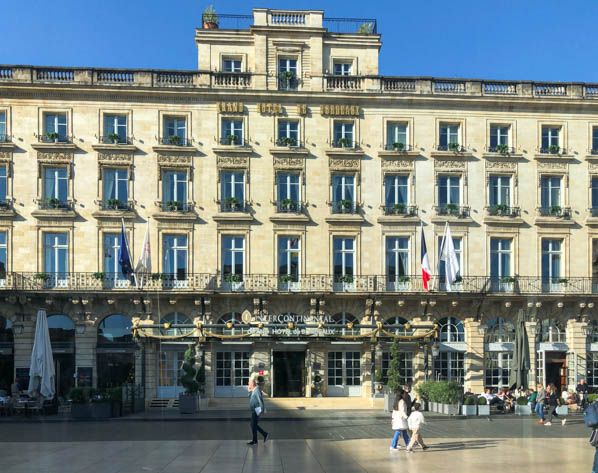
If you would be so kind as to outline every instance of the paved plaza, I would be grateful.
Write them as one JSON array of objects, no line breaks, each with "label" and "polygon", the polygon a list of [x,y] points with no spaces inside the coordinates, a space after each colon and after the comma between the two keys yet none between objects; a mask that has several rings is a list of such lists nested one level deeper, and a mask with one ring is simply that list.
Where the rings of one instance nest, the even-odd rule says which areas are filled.
[{"label": "paved plaza", "polygon": [[264,473],[369,472],[509,472],[590,472],[594,451],[587,442],[590,431],[583,424],[581,417],[571,417],[565,427],[556,422],[552,427],[539,426],[532,418],[498,417],[469,419],[430,418],[425,437],[432,449],[408,454],[404,450],[389,452],[391,431],[386,416],[358,413],[354,416],[323,411],[286,419],[280,414],[263,420],[262,426],[271,433],[271,439],[254,447],[246,446],[250,428],[239,412],[219,420],[214,418],[182,419],[128,418],[99,422],[42,421],[0,421],[0,472],[5,473],[43,472],[48,473],[136,473],[151,472],[174,473],[232,473],[257,472]]}]

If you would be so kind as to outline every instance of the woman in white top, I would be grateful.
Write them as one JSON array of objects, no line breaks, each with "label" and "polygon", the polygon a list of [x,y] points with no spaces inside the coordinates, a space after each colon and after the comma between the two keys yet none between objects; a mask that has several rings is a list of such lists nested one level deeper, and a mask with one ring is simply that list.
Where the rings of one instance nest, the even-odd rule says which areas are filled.
[{"label": "woman in white top", "polygon": [[422,428],[425,423],[424,415],[419,411],[420,407],[420,403],[415,403],[412,407],[412,412],[408,419],[408,426],[412,433],[410,442],[406,449],[407,453],[413,453],[413,449],[416,442],[421,446],[423,450],[427,450],[429,447],[425,445],[421,433]]},{"label": "woman in white top", "polygon": [[395,451],[399,450],[398,441],[400,435],[402,434],[406,447],[409,443],[408,427],[407,418],[408,420],[407,410],[407,405],[404,399],[405,392],[401,389],[400,389],[395,398],[393,406],[392,421],[392,428],[395,432],[393,438],[390,448],[391,451]]}]

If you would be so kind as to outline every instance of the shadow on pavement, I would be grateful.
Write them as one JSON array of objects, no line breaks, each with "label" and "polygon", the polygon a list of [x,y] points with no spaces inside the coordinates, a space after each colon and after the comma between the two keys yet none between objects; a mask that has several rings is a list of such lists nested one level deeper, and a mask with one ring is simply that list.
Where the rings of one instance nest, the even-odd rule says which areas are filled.
[{"label": "shadow on pavement", "polygon": [[431,447],[429,451],[443,450],[441,451],[459,450],[478,449],[493,448],[498,446],[499,441],[493,440],[470,440],[472,441],[453,442],[449,442],[435,443],[425,442]]}]

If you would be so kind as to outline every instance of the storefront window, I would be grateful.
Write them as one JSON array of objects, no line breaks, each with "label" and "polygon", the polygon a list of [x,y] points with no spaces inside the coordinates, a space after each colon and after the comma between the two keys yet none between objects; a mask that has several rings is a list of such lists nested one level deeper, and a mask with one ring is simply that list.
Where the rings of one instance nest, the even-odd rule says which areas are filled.
[{"label": "storefront window", "polygon": [[515,342],[515,329],[513,324],[509,321],[502,318],[494,318],[488,323],[488,327],[486,332],[485,343],[496,343]]},{"label": "storefront window", "polygon": [[556,343],[560,342],[562,343],[566,343],[566,332],[561,323],[553,319],[545,319],[541,321],[540,342]]},{"label": "storefront window", "polygon": [[453,317],[448,317],[441,319],[438,323],[440,327],[440,342],[465,342],[465,335],[464,326],[462,322],[458,319]]},{"label": "storefront window", "polygon": [[111,315],[101,321],[98,327],[98,344],[133,343],[133,337],[131,329],[132,323],[130,319],[122,315]]}]

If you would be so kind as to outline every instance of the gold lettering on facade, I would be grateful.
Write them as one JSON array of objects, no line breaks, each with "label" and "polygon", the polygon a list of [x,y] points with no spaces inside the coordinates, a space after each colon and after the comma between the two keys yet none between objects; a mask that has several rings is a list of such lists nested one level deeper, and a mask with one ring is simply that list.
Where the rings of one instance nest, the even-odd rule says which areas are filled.
[{"label": "gold lettering on facade", "polygon": [[348,104],[340,105],[334,105],[324,104],[320,106],[322,115],[339,116],[354,116],[356,117],[360,115],[360,107],[357,105],[346,105]]},{"label": "gold lettering on facade", "polygon": [[285,112],[281,104],[275,103],[258,103],[258,111],[262,114],[281,115]]},{"label": "gold lettering on facade", "polygon": [[243,113],[244,111],[243,103],[241,102],[218,102],[217,107],[219,112],[224,113]]}]

